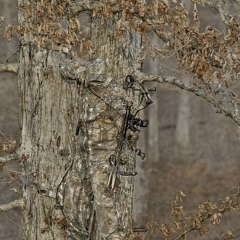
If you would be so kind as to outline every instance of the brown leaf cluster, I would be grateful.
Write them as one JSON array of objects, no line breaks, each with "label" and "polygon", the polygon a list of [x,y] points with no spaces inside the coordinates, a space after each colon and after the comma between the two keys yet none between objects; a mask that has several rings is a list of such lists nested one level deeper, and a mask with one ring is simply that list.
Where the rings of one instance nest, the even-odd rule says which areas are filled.
[{"label": "brown leaf cluster", "polygon": [[37,44],[39,48],[43,48],[47,45],[55,45],[63,47],[66,47],[70,50],[74,46],[79,46],[77,47],[82,48],[86,40],[83,36],[81,26],[78,18],[78,14],[74,12],[73,4],[71,0],[59,0],[57,1],[36,1],[29,3],[19,5],[19,10],[24,17],[24,20],[19,22],[21,23],[17,26],[8,26],[5,31],[4,36],[7,40],[14,36],[19,36],[22,43],[25,45],[26,37],[30,38],[32,42]]},{"label": "brown leaf cluster", "polygon": [[[178,240],[181,239],[187,239],[188,234],[191,232],[197,232],[201,236],[205,234],[210,230],[210,226],[219,224],[226,213],[240,210],[240,193],[238,188],[237,192],[229,196],[222,200],[219,200],[215,203],[208,201],[200,204],[195,211],[190,214],[185,214],[182,204],[183,197],[185,196],[181,191],[172,199],[171,204],[171,212],[169,215],[169,219],[165,222],[161,224],[156,221],[152,216],[147,225],[149,232],[149,237],[158,237],[162,236],[165,240],[172,239]],[[221,239],[229,239],[236,238],[236,236],[233,229],[227,229],[224,233]]]},{"label": "brown leaf cluster", "polygon": [[0,134],[0,154],[5,153],[10,153],[14,152],[14,151],[16,148],[16,141],[14,139],[10,138],[9,139],[7,138],[2,134]]},{"label": "brown leaf cluster", "polygon": [[[189,24],[189,13],[182,0],[167,1],[169,0],[155,0],[150,2],[146,1],[136,0],[115,1],[111,0],[97,1],[93,3],[89,1],[83,1],[80,6],[74,1],[69,0],[47,1],[42,1],[38,0],[31,3],[20,5],[20,10],[24,16],[24,20],[20,22],[19,26],[8,26],[5,32],[5,37],[8,39],[15,35],[22,36],[30,35],[33,42],[37,43],[39,47],[43,47],[47,44],[55,44],[62,47],[67,47],[69,50],[76,46],[80,47],[80,51],[84,48],[91,50],[94,46],[89,47],[89,40],[83,36],[81,26],[78,17],[79,12],[87,9],[88,13],[94,17],[100,18],[101,25],[110,20],[115,26],[116,30],[120,35],[122,31],[127,32],[130,28],[135,30],[142,34],[145,40],[143,48],[147,49],[148,45],[149,32],[154,31],[163,42],[163,46],[155,46],[151,48],[151,56],[154,58],[160,55],[163,59],[170,56],[175,55],[179,67],[192,74],[197,78],[207,83],[220,84],[225,84],[226,87],[230,86],[238,80],[240,69],[240,45],[239,41],[240,33],[240,19],[229,14],[225,9],[227,3],[220,1],[220,3],[197,0],[193,0],[193,21]],[[198,16],[198,11],[199,5],[210,8],[217,9],[220,17],[225,26],[225,29],[217,29],[211,26],[206,27],[204,31],[200,31],[201,23]]]},{"label": "brown leaf cluster", "polygon": [[166,0],[156,0],[149,3],[143,3],[143,1],[137,1],[129,0],[127,1],[117,1],[117,3],[110,3],[114,1],[105,1],[100,4],[96,4],[94,10],[94,17],[98,14],[102,14],[103,22],[117,14],[120,17],[116,24],[116,30],[127,30],[126,25],[131,28],[146,36],[151,29],[161,38],[164,44],[160,47],[152,47],[151,51],[151,55],[154,59],[158,54],[164,57],[175,55],[178,63],[178,67],[193,74],[198,78],[208,83],[221,84],[225,83],[226,87],[230,86],[239,78],[240,66],[240,46],[239,42],[240,32],[240,23],[238,18],[227,14],[224,9],[224,5],[218,9],[223,22],[227,28],[223,29],[217,29],[210,25],[202,33],[200,30],[201,23],[198,16],[198,8],[200,4],[206,7],[218,8],[218,4],[206,5],[206,1],[193,1],[193,22],[189,24],[188,11],[181,0],[170,2]]}]

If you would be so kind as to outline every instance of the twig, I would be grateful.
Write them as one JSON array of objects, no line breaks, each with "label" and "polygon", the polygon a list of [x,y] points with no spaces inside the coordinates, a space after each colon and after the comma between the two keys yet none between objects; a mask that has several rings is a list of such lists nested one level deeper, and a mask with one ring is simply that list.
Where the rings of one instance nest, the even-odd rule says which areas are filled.
[{"label": "twig", "polygon": [[227,239],[236,239],[240,237],[240,233],[239,235],[236,235],[230,238]]},{"label": "twig", "polygon": [[19,64],[15,63],[11,63],[13,64],[0,64],[0,73],[3,72],[9,72],[15,74],[19,73],[18,72],[18,68]]},{"label": "twig", "polygon": [[19,51],[19,47],[17,47],[14,51],[10,52],[4,61],[4,64],[7,64],[8,59],[12,57],[13,55]]},{"label": "twig", "polygon": [[188,233],[192,231],[196,230],[196,228],[190,228],[188,229],[182,233],[176,238],[174,239],[177,240],[178,240],[182,238]]},{"label": "twig", "polygon": [[226,13],[225,9],[224,11],[223,3],[222,1],[218,1],[212,2],[208,1],[204,1],[204,3],[200,2],[202,1],[197,1],[198,4],[204,6],[208,6],[208,7],[216,9],[218,11],[221,18],[224,24],[225,24],[228,28],[229,24],[230,15]]},{"label": "twig", "polygon": [[10,218],[7,217],[8,220],[17,226],[21,227],[22,229],[23,227],[23,226],[19,224],[18,224],[10,219]]},{"label": "twig", "polygon": [[5,164],[19,159],[18,155],[15,153],[13,154],[11,154],[4,157],[0,157],[0,165],[4,165]]},{"label": "twig", "polygon": [[[216,99],[206,91],[206,90],[196,86],[192,85],[185,84],[185,83],[175,77],[169,77],[154,75],[148,75],[143,73],[139,71],[139,72],[136,73],[136,79],[140,82],[151,82],[151,81],[155,82],[164,83],[169,83],[178,87],[182,89],[193,93],[198,96],[199,96],[204,99],[222,112],[227,116],[234,120],[239,126],[240,124],[240,117],[235,112],[223,105],[223,102]],[[219,88],[215,90],[215,94],[220,93],[225,96],[229,96],[228,92],[221,89]],[[230,100],[229,103],[238,105],[238,101],[233,99]]]},{"label": "twig", "polygon": [[16,200],[15,200],[9,203],[0,205],[0,211],[7,211],[14,208],[19,208],[23,209],[25,205],[23,198],[21,198]]},{"label": "twig", "polygon": [[93,10],[94,9],[90,6],[84,3],[82,4],[80,4],[73,6],[71,10],[75,13],[73,14],[78,14],[82,12],[89,12]]},{"label": "twig", "polygon": [[236,3],[240,5],[240,0],[234,0]]},{"label": "twig", "polygon": [[223,240],[232,239],[237,239],[240,237],[240,233],[239,235],[225,236],[227,231],[225,231],[219,240]]}]

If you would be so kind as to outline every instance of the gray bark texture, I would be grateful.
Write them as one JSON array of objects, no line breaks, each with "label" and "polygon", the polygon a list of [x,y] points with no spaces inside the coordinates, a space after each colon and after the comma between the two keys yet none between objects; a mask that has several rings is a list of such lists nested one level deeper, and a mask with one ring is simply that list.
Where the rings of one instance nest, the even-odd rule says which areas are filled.
[{"label": "gray bark texture", "polygon": [[126,76],[134,74],[134,69],[139,66],[135,62],[141,42],[139,35],[129,29],[120,34],[116,32],[117,18],[101,24],[101,20],[98,15],[92,22],[92,40],[94,48],[94,57],[91,61],[87,62],[79,58],[47,49],[40,50],[33,44],[23,45],[20,51],[19,82],[20,94],[20,114],[22,130],[21,155],[25,175],[23,179],[24,185],[24,198],[26,206],[23,212],[24,239],[57,239],[129,239],[133,229],[133,201],[135,166],[135,160],[137,152],[136,143],[138,136],[138,131],[128,129],[128,119],[131,115],[135,117],[139,110],[150,103],[147,95],[143,101],[139,101],[140,91],[144,90],[141,85],[126,81]]},{"label": "gray bark texture", "polygon": [[[30,187],[26,186],[24,192],[24,198],[26,202],[26,206],[23,213],[24,235],[24,239],[65,239],[66,231],[65,221],[60,209],[55,208],[56,203],[55,194],[49,196],[49,191],[56,191],[69,165],[75,160],[80,158],[80,145],[78,140],[75,136],[75,129],[78,119],[78,108],[77,104],[80,97],[76,86],[72,84],[68,84],[61,79],[56,54],[45,50],[41,52],[30,46],[25,46],[21,48],[19,77],[20,99],[20,114],[22,128],[21,155],[24,160],[24,169],[27,179],[33,182],[35,187]],[[80,189],[86,186],[90,177],[83,174],[81,177],[86,179]],[[86,162],[79,160],[80,168],[86,166]]]},{"label": "gray bark texture", "polygon": [[185,92],[180,92],[179,95],[179,99],[178,114],[177,118],[176,125],[175,137],[177,146],[178,146],[183,149],[188,147],[190,143],[190,124],[189,124],[191,108],[190,105],[190,97],[189,93]]}]

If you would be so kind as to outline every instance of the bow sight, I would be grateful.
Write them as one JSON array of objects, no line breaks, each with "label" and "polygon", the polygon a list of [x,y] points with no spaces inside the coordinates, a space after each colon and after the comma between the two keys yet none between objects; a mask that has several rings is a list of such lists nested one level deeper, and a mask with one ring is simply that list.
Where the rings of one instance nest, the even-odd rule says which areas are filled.
[{"label": "bow sight", "polygon": [[147,119],[143,120],[139,118],[134,118],[134,117],[131,113],[128,118],[128,127],[127,125],[128,129],[129,129],[134,132],[139,131],[141,131],[137,128],[136,127],[136,126],[141,127],[147,127],[149,123],[149,121]]}]

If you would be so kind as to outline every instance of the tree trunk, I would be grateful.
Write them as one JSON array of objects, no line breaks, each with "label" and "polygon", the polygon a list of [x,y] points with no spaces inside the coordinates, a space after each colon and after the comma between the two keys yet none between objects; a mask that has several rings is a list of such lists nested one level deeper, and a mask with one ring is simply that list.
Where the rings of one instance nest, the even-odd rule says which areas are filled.
[{"label": "tree trunk", "polygon": [[[181,91],[179,94],[179,98],[178,113],[177,117],[176,124],[175,138],[177,146],[180,150],[185,150],[189,147],[190,141],[190,119],[191,111],[190,100],[190,96],[188,92]],[[189,13],[192,7],[192,2],[189,0],[183,0],[184,4],[186,5]],[[186,76],[186,83],[190,83],[190,78]],[[190,23],[190,18],[188,20]]]},{"label": "tree trunk", "polygon": [[[134,221],[137,226],[142,225],[144,220],[146,216],[147,208],[147,201],[145,201],[149,195],[149,190],[147,173],[148,169],[148,163],[149,159],[147,154],[145,159],[142,161],[138,161],[136,168],[138,170],[136,170],[138,174],[135,178],[135,189],[134,200],[135,198],[134,205]],[[138,147],[146,154],[148,142],[147,137],[147,129],[145,129],[142,133],[140,138],[138,142]],[[140,114],[141,118],[146,119],[146,113],[145,111]]]},{"label": "tree trunk", "polygon": [[186,150],[188,147],[190,143],[190,115],[191,111],[190,102],[190,96],[188,92],[180,92],[179,95],[178,116],[177,114],[176,126],[175,137],[177,146]]},{"label": "tree trunk", "polygon": [[75,136],[75,130],[78,120],[79,112],[78,108],[79,96],[78,90],[74,84],[70,85],[62,80],[59,72],[58,61],[59,57],[56,53],[46,50],[41,52],[36,50],[35,46],[25,46],[21,48],[19,80],[20,96],[20,110],[22,130],[21,152],[23,161],[24,170],[28,179],[35,183],[33,188],[27,186],[24,190],[24,197],[26,201],[26,207],[23,214],[24,234],[24,239],[66,239],[65,223],[60,209],[56,209],[56,204],[55,193],[69,165],[75,160],[79,160],[79,168],[83,172],[81,177],[86,179],[83,183],[82,189],[88,184],[89,179],[84,170],[86,163],[80,160],[80,146],[79,141]]},{"label": "tree trunk", "polygon": [[[41,51],[33,44],[22,46],[20,52],[19,82],[20,94],[20,111],[22,130],[21,152],[23,168],[26,174],[22,179],[25,184],[24,195],[26,206],[23,213],[24,235],[25,239],[102,239],[129,239],[133,226],[133,183],[135,151],[138,134],[127,130],[127,139],[120,148],[120,136],[126,115],[126,108],[129,103],[135,112],[138,94],[133,91],[124,90],[125,79],[128,74],[133,74],[135,67],[140,66],[134,64],[140,44],[140,36],[129,29],[121,35],[115,31],[117,19],[101,24],[98,16],[93,22],[92,29],[92,40],[95,52],[94,57],[103,59],[107,63],[102,86],[95,78],[98,69],[92,69],[92,75],[81,75],[81,81],[65,81],[61,75],[59,64],[60,62],[66,79],[71,72],[64,72],[66,67],[71,66],[71,60],[55,51],[45,49]],[[119,157],[121,161],[120,166],[113,166],[108,163],[111,157]],[[95,63],[101,64],[102,60],[92,60],[89,64],[79,59],[79,64],[96,67]],[[110,173],[117,176],[116,183],[109,188],[108,182]]]},{"label": "tree trunk", "polygon": [[[150,119],[150,122],[148,130],[148,136],[147,153],[148,159],[153,163],[155,163],[159,162],[160,158],[159,143],[160,142],[159,135],[158,127],[159,123],[159,104],[158,97],[157,95],[153,93],[153,98],[154,104],[146,111],[147,113],[148,119]],[[155,62],[151,59],[149,59],[149,67],[148,72],[151,74],[159,74],[160,70],[160,66],[159,59],[155,59]],[[159,44],[159,39],[153,32],[150,40],[150,44],[151,46],[155,46]]]}]

